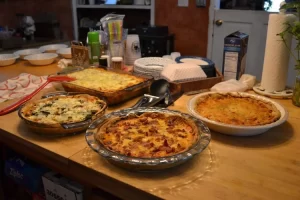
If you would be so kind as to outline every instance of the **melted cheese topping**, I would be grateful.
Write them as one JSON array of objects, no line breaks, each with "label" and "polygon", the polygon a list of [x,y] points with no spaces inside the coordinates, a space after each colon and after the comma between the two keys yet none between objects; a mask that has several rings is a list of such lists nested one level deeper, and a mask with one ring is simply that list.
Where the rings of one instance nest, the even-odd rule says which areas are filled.
[{"label": "melted cheese topping", "polygon": [[249,97],[233,96],[229,94],[211,94],[198,99],[195,107],[196,112],[202,116],[211,120],[227,124],[250,126],[263,125],[271,123],[277,121],[281,116],[279,111],[273,104],[259,100]]},{"label": "melted cheese topping", "polygon": [[183,152],[189,149],[195,142],[198,136],[197,128],[193,123],[179,116],[156,113],[146,113],[140,116],[132,116],[124,118],[118,118],[109,120],[100,130],[100,131],[96,137],[99,141],[109,149],[117,153],[133,157],[146,158],[164,157],[169,156]]},{"label": "melted cheese topping", "polygon": [[77,79],[77,80],[70,82],[73,84],[91,89],[92,89],[104,92],[112,92],[124,89],[131,86],[136,85],[143,82],[144,80],[143,78],[139,78],[131,75],[125,74],[121,74],[101,69],[84,69],[84,70],[72,73],[67,76],[69,76]]},{"label": "melted cheese topping", "polygon": [[28,105],[24,108],[24,112],[23,114],[28,120],[32,121],[46,124],[67,123],[73,123],[83,121],[92,118],[92,116],[101,111],[104,106],[104,102],[96,97],[85,95],[84,96],[78,95],[73,96],[65,96],[53,97],[41,100]]}]

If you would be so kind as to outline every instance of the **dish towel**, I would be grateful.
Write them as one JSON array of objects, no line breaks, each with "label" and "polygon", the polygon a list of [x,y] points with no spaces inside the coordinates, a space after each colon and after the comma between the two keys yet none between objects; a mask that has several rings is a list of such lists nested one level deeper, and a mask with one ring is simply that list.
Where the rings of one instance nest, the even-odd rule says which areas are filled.
[{"label": "dish towel", "polygon": [[[19,98],[23,97],[31,93],[41,85],[46,82],[47,78],[47,76],[33,76],[35,75],[25,73],[21,73],[19,76],[12,78],[0,83],[0,103],[10,99]],[[52,86],[50,82],[45,88],[48,88]]]}]

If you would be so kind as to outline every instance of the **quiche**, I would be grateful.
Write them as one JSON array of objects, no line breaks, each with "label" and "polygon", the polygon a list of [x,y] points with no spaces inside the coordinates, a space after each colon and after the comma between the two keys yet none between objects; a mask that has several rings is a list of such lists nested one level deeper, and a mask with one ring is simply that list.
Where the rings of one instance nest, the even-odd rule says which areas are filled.
[{"label": "quiche", "polygon": [[79,122],[91,119],[106,108],[106,103],[102,100],[94,96],[83,94],[78,95],[62,96],[55,96],[43,99],[26,104],[21,110],[21,115],[27,120],[38,123],[43,124],[51,125],[52,124],[66,124]]},{"label": "quiche", "polygon": [[155,112],[147,112],[140,115],[133,114],[126,117],[117,117],[110,119],[103,124],[95,136],[95,139],[111,151],[126,156],[140,158],[158,158],[175,155],[190,149],[197,140],[199,136],[197,127],[195,123],[178,115],[166,114]]},{"label": "quiche", "polygon": [[95,68],[88,68],[83,70],[75,72],[68,74],[68,76],[77,79],[74,81],[68,82],[70,83],[79,86],[95,90],[102,92],[114,92],[125,89],[132,86],[136,85],[145,81],[145,79],[140,77],[138,77],[128,74],[124,74],[118,73],[111,71],[107,71],[103,69]]},{"label": "quiche", "polygon": [[280,119],[281,115],[280,111],[271,103],[247,96],[243,96],[229,93],[223,94],[215,93],[213,94],[209,94],[201,97],[196,100],[196,103],[194,108],[197,113],[201,116],[214,121],[222,123],[235,125],[246,126],[256,126],[269,124],[274,122]]}]

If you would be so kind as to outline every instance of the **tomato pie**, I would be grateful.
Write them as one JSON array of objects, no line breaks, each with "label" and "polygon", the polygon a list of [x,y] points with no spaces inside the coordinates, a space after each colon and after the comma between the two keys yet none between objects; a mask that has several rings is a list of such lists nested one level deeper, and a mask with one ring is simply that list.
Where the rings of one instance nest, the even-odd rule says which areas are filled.
[{"label": "tomato pie", "polygon": [[194,122],[178,115],[170,114],[166,114],[155,112],[147,112],[140,115],[133,114],[126,117],[115,117],[106,121],[99,130],[94,138],[111,151],[127,156],[139,158],[157,158],[175,155],[188,150],[193,146],[199,137],[198,128]]}]

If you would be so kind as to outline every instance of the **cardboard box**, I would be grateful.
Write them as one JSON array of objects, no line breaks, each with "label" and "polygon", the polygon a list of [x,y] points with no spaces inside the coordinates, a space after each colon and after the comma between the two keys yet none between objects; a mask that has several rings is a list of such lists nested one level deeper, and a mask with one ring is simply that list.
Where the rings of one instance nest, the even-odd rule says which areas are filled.
[{"label": "cardboard box", "polygon": [[215,85],[223,80],[223,77],[221,73],[216,69],[216,77],[211,77],[199,80],[193,81],[187,81],[178,83],[172,82],[171,81],[170,86],[171,92],[174,91],[179,91],[183,93],[189,93],[194,92],[205,89],[209,89]]},{"label": "cardboard box", "polygon": [[47,200],[82,200],[83,198],[83,187],[79,184],[71,181],[67,179],[58,173],[52,171],[47,173],[42,177],[43,181],[46,199]]},{"label": "cardboard box", "polygon": [[244,74],[246,65],[246,60],[248,41],[249,37],[247,34],[237,31],[225,37],[224,41],[224,45],[223,64],[222,73],[224,76],[224,80],[235,79],[237,80]]},{"label": "cardboard box", "polygon": [[50,170],[28,159],[27,158],[12,151],[7,150],[6,155],[4,173],[5,171],[5,175],[15,182],[17,184],[24,187],[25,188],[30,192],[35,193],[39,193],[43,191],[42,179],[42,175],[49,171]]}]

